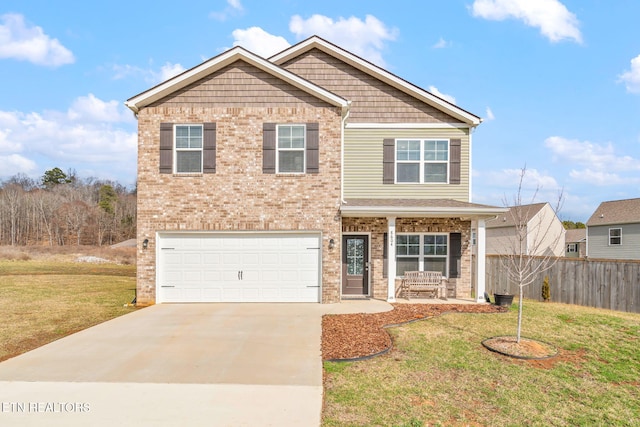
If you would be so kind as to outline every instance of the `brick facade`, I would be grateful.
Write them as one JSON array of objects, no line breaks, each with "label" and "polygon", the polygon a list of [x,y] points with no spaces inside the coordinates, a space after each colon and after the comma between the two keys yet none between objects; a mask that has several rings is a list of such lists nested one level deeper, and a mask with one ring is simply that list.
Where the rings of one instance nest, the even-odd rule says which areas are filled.
[{"label": "brick facade", "polygon": [[[155,303],[156,258],[155,233],[165,231],[320,231],[322,235],[322,303],[337,302],[340,298],[340,248],[328,249],[328,239],[340,240],[340,222],[338,211],[340,200],[340,178],[341,110],[334,107],[305,106],[286,108],[256,107],[235,108],[213,107],[184,107],[160,105],[143,109],[139,114],[138,189],[138,241],[149,239],[148,250],[140,249],[138,255],[137,300],[140,305]],[[159,157],[160,123],[190,123],[216,122],[216,174],[159,174]],[[319,174],[265,174],[262,170],[263,122],[282,123],[319,123]]]}]

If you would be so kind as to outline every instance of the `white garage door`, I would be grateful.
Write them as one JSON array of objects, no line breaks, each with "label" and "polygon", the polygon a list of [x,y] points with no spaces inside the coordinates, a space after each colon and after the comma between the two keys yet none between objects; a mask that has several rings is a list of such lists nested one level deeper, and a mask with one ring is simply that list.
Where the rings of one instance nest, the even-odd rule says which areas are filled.
[{"label": "white garage door", "polygon": [[277,234],[265,233],[247,234],[237,233],[221,234],[189,233],[171,234],[159,234],[158,243],[158,267],[157,302],[319,302],[320,294],[320,234]]}]

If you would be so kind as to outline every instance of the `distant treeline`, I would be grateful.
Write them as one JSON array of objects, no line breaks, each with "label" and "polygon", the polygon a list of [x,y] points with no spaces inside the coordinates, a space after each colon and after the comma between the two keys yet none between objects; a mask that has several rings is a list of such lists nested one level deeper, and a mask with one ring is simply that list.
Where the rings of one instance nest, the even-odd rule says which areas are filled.
[{"label": "distant treeline", "polygon": [[136,231],[136,189],[130,190],[116,182],[94,179],[77,179],[75,171],[62,172],[58,167],[45,172],[40,180],[35,180],[23,174],[18,174],[0,184],[0,245],[107,245],[135,237]]}]

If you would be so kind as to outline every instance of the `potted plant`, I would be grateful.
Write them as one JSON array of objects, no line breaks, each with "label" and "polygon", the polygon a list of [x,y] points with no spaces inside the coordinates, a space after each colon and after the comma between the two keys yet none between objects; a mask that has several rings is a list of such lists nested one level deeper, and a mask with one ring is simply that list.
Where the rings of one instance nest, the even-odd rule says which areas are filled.
[{"label": "potted plant", "polygon": [[513,294],[509,294],[505,288],[504,292],[500,293],[495,293],[494,291],[494,302],[496,305],[510,307],[513,301],[514,296]]}]

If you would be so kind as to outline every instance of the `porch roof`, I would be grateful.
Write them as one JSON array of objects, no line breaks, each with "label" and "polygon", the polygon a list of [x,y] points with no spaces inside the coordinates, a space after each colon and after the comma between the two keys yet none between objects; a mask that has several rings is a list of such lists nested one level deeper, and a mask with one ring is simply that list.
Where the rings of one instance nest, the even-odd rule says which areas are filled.
[{"label": "porch roof", "polygon": [[384,217],[388,216],[401,217],[434,217],[441,218],[454,217],[466,220],[481,219],[488,219],[507,212],[507,208],[465,202],[449,199],[345,199],[342,204],[340,210],[342,217]]}]

